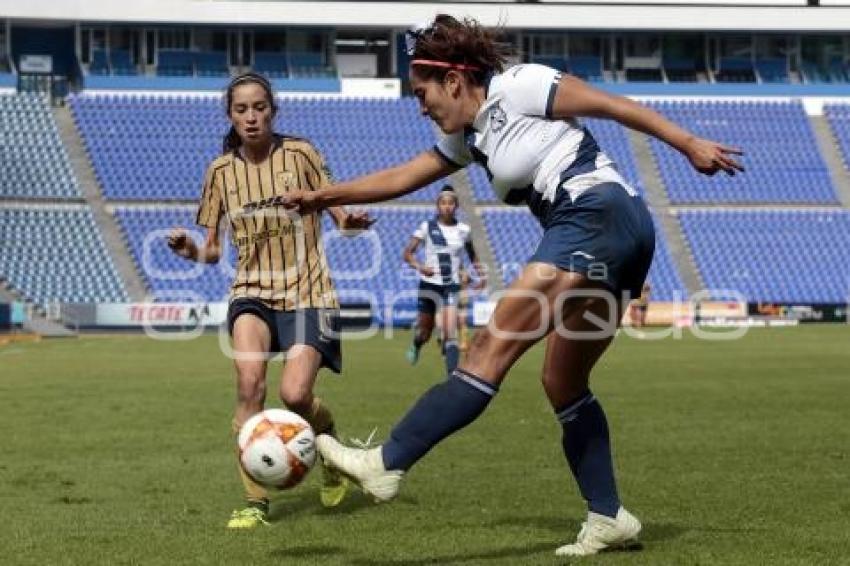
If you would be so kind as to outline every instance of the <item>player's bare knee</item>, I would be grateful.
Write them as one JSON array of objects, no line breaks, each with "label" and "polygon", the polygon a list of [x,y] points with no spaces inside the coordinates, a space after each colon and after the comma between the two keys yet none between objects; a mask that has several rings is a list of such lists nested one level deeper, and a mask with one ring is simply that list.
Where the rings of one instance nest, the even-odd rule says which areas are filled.
[{"label": "player's bare knee", "polygon": [[241,404],[260,405],[264,402],[266,393],[266,387],[265,376],[258,371],[254,370],[240,370],[238,374],[237,399]]},{"label": "player's bare knee", "polygon": [[559,373],[545,366],[540,380],[546,394],[554,406],[559,406],[582,395],[588,388],[589,374],[586,372],[576,371],[564,372],[562,369]]},{"label": "player's bare knee", "polygon": [[285,385],[281,387],[280,394],[281,401],[289,410],[302,415],[308,413],[313,403],[313,396],[312,392],[309,388],[298,385]]},{"label": "player's bare knee", "polygon": [[497,339],[484,329],[476,333],[472,340],[466,355],[466,359],[462,366],[469,371],[485,379],[501,379],[514,360],[511,349],[506,347],[503,341]]}]

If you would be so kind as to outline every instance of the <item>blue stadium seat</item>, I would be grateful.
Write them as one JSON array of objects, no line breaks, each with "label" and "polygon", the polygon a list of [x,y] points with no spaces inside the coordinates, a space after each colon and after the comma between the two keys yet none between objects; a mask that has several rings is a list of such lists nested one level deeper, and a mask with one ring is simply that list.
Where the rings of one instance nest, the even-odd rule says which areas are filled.
[{"label": "blue stadium seat", "polygon": [[822,210],[718,210],[688,211],[678,214],[682,227],[705,285],[717,299],[728,298],[728,289],[741,293],[749,302],[810,303],[846,303],[850,297],[850,211],[835,209]]},{"label": "blue stadium seat", "polygon": [[0,197],[29,198],[78,198],[82,196],[73,173],[69,159],[60,139],[57,127],[47,104],[41,97],[31,94],[0,95],[0,154],[3,164],[0,168]]},{"label": "blue stadium seat", "polygon": [[[227,131],[228,125],[219,97],[205,97],[114,95],[83,95],[70,97],[70,106],[107,199],[196,200],[199,196],[199,188],[206,167],[220,152],[222,136]],[[416,101],[411,98],[395,99],[338,99],[293,98],[281,100],[276,128],[282,132],[311,139],[323,153],[334,176],[341,181],[402,162],[433,146],[437,138],[429,121],[419,115]],[[414,202],[433,201],[442,183],[434,184],[400,200]]]},{"label": "blue stadium seat", "polygon": [[742,148],[746,153],[742,160],[747,169],[745,174],[729,177],[723,174],[708,177],[698,174],[681,155],[655,139],[650,140],[658,169],[673,204],[736,203],[773,203],[792,204],[807,203],[834,204],[838,202],[825,161],[818,151],[814,134],[801,102],[675,101],[651,104],[655,109],[698,135]]},{"label": "blue stadium seat", "polygon": [[53,302],[127,302],[128,297],[103,241],[90,210],[84,206],[64,207],[48,206],[30,207],[8,206],[0,209],[0,241],[4,241],[3,252],[0,256],[0,276],[14,289],[29,300],[41,305],[46,305]]},{"label": "blue stadium seat", "polygon": [[755,60],[755,67],[761,81],[765,83],[788,83],[790,79],[789,74],[789,61],[785,58],[763,58]]}]

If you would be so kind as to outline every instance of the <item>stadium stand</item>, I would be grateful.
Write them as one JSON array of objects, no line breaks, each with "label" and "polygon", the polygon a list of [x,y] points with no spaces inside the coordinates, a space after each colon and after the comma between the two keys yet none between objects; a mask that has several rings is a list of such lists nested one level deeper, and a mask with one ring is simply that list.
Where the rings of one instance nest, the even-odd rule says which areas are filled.
[{"label": "stadium stand", "polygon": [[595,82],[601,82],[605,80],[602,61],[602,58],[597,56],[571,56],[567,62],[567,69],[571,73],[586,81]]},{"label": "stadium stand", "polygon": [[94,75],[106,75],[110,74],[108,59],[106,50],[102,49],[96,49],[92,51],[92,59],[89,68],[89,72]]},{"label": "stadium stand", "polygon": [[698,78],[694,59],[671,57],[664,56],[663,63],[664,72],[669,82],[692,83],[698,82]]},{"label": "stadium stand", "polygon": [[156,70],[157,75],[162,76],[192,76],[194,73],[194,55],[191,51],[177,50],[160,50],[158,54],[158,62]]},{"label": "stadium stand", "polygon": [[751,302],[847,303],[850,293],[850,210],[829,210],[709,210],[680,212],[679,218],[704,283],[717,299],[728,298],[721,290],[738,290]]},{"label": "stadium stand", "polygon": [[811,125],[800,102],[749,102],[737,101],[681,101],[652,103],[655,109],[699,135],[746,149],[747,174],[733,177],[720,174],[710,177],[699,175],[682,156],[658,140],[652,139],[651,147],[671,202],[675,204],[698,203],[731,203],[836,204],[838,199],[823,158],[818,151]]},{"label": "stadium stand", "polygon": [[277,52],[261,52],[254,52],[254,59],[253,70],[270,78],[275,78],[286,77],[289,73],[289,69],[287,57],[285,53]]},{"label": "stadium stand", "polygon": [[755,68],[760,81],[764,83],[786,83],[790,81],[788,66],[788,60],[784,58],[762,58],[755,61]]},{"label": "stadium stand", "polygon": [[724,57],[719,59],[719,69],[715,74],[715,79],[719,82],[745,83],[756,82],[756,75],[752,60],[747,57]]},{"label": "stadium stand", "polygon": [[661,68],[627,68],[625,71],[625,77],[628,82],[663,82],[663,76]]},{"label": "stadium stand", "polygon": [[[503,280],[506,286],[517,277],[521,268],[533,253],[542,233],[542,229],[536,219],[525,210],[505,208],[488,208],[482,214],[490,242],[496,256],[497,263],[501,268]],[[656,248],[655,257],[648,277],[653,287],[652,295],[654,299],[663,300],[680,299],[687,296],[687,292],[680,276],[673,262],[656,220]]]},{"label": "stadium stand", "polygon": [[81,194],[73,174],[66,150],[62,145],[55,122],[47,105],[41,97],[27,94],[0,95],[0,154],[3,166],[0,170],[0,197],[29,198],[80,198]]},{"label": "stadium stand", "polygon": [[136,75],[137,71],[136,66],[132,63],[130,53],[127,49],[110,49],[110,63],[112,75]]},{"label": "stadium stand", "polygon": [[[70,97],[70,105],[106,199],[193,200],[198,198],[200,183],[206,166],[220,151],[221,138],[228,127],[220,99],[215,97],[133,95],[84,95]],[[276,125],[278,131],[311,139],[323,152],[333,174],[339,180],[349,179],[380,168],[399,163],[432,146],[437,138],[428,121],[420,116],[415,99],[353,99],[292,98],[280,101],[280,110]],[[399,200],[417,202],[434,200],[441,184],[436,184]]]},{"label": "stadium stand", "polygon": [[10,286],[28,299],[43,306],[53,301],[77,303],[90,302],[122,302],[128,300],[124,287],[108,253],[90,210],[82,205],[71,207],[44,206],[36,208],[12,206],[0,207],[0,241],[4,242],[0,262],[0,273]]},{"label": "stadium stand", "polygon": [[[192,297],[191,293],[200,294],[206,301],[223,300],[227,295],[234,272],[232,271],[236,255],[228,239],[225,246],[228,256],[217,265],[195,264],[177,256],[169,250],[166,244],[166,236],[174,226],[195,227],[195,209],[188,207],[116,207],[114,213],[128,248],[147,287],[155,296],[163,300],[187,300]],[[187,296],[173,296],[182,294]]]},{"label": "stadium stand", "polygon": [[629,142],[627,130],[615,121],[589,118],[582,120],[586,126],[596,139],[602,151],[606,153],[616,164],[619,171],[627,181],[643,195],[645,191],[636,166],[635,156]]},{"label": "stadium stand", "polygon": [[227,61],[227,53],[223,51],[202,51],[194,53],[194,59],[195,71],[197,76],[211,76],[215,77],[222,76],[228,76],[230,73]]}]

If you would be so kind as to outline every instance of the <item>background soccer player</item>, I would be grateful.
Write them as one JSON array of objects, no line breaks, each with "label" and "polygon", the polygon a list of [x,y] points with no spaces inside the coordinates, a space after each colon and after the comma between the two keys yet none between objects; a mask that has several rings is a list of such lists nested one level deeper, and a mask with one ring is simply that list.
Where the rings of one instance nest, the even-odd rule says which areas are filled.
[{"label": "background soccer player", "polygon": [[[458,363],[459,356],[458,335],[458,306],[461,283],[462,260],[461,253],[465,250],[479,277],[474,289],[483,289],[486,285],[486,280],[473,245],[469,226],[457,220],[456,215],[458,204],[457,196],[450,185],[445,185],[441,191],[436,202],[437,214],[434,218],[422,222],[417,228],[403,254],[404,259],[419,275],[417,306],[417,316],[412,343],[407,353],[407,359],[412,365],[418,361],[421,347],[430,339],[435,325],[435,317],[439,312],[442,350],[448,372],[453,371]],[[425,243],[425,262],[420,264],[415,255],[418,247]]]},{"label": "background soccer player", "polygon": [[[217,263],[221,256],[221,233],[228,225],[239,254],[236,276],[231,289],[227,321],[233,341],[237,379],[237,404],[232,426],[235,434],[246,420],[263,409],[266,395],[266,371],[269,354],[284,351],[287,355],[278,393],[285,406],[305,418],[317,433],[334,434],[334,419],[328,407],[312,392],[319,368],[326,367],[337,373],[341,370],[337,297],[323,248],[319,213],[296,217],[282,208],[282,196],[293,190],[319,191],[330,182],[322,156],[308,140],[277,135],[271,127],[278,108],[270,84],[263,76],[249,73],[233,79],[226,91],[226,110],[232,125],[224,141],[223,154],[212,162],[207,170],[196,222],[207,229],[206,242],[200,247],[180,228],[169,236],[169,246],[181,257],[205,263]],[[266,522],[269,504],[268,491],[253,482],[239,467],[248,507],[232,513],[228,528],[250,528]],[[345,495],[346,483],[337,473],[324,468],[324,482],[320,494],[324,506],[336,506]],[[371,221],[365,213],[350,214],[336,207],[329,210],[341,229],[367,229]]]},{"label": "background soccer player", "polygon": [[651,289],[650,284],[647,280],[642,287],[639,297],[630,304],[630,318],[633,326],[639,328],[645,326],[646,320],[646,316],[649,304]]},{"label": "background soccer player", "polygon": [[519,65],[503,70],[507,55],[493,33],[472,22],[440,14],[432,24],[409,35],[410,82],[423,114],[431,118],[447,136],[434,148],[405,163],[319,192],[299,192],[288,195],[289,205],[306,213],[328,206],[383,201],[411,192],[476,161],[487,168],[495,193],[508,204],[525,204],[543,226],[543,235],[532,258],[497,305],[488,326],[476,332],[466,358],[447,379],[426,392],[395,427],[385,444],[370,450],[347,448],[324,434],[317,439],[320,453],[374,496],[382,501],[395,497],[403,474],[445,437],[473,422],[486,409],[512,365],[534,344],[546,337],[546,351],[542,375],[543,387],[562,428],[562,446],[568,465],[588,506],[588,517],[575,542],[556,549],[557,555],[587,555],[634,541],[642,526],[621,504],[616,485],[606,415],[588,385],[591,370],[610,344],[627,301],[639,293],[654,255],[655,235],[650,213],[635,189],[629,186],[577,117],[588,116],[611,119],[660,139],[682,153],[697,171],[707,174],[744,170],[732,157],[741,151],[693,135],[652,110],[626,98],[596,90],[580,80],[543,65]]}]

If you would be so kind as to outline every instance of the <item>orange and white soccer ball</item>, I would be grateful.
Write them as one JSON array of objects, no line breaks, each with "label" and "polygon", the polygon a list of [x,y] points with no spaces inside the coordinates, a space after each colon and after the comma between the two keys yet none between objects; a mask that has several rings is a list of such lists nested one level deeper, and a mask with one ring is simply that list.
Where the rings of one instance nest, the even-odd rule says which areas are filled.
[{"label": "orange and white soccer ball", "polygon": [[240,463],[247,474],[260,485],[280,489],[289,489],[301,482],[315,463],[317,455],[314,432],[306,420],[293,412],[281,409],[268,409],[251,417],[242,427],[238,436],[238,442]]}]

